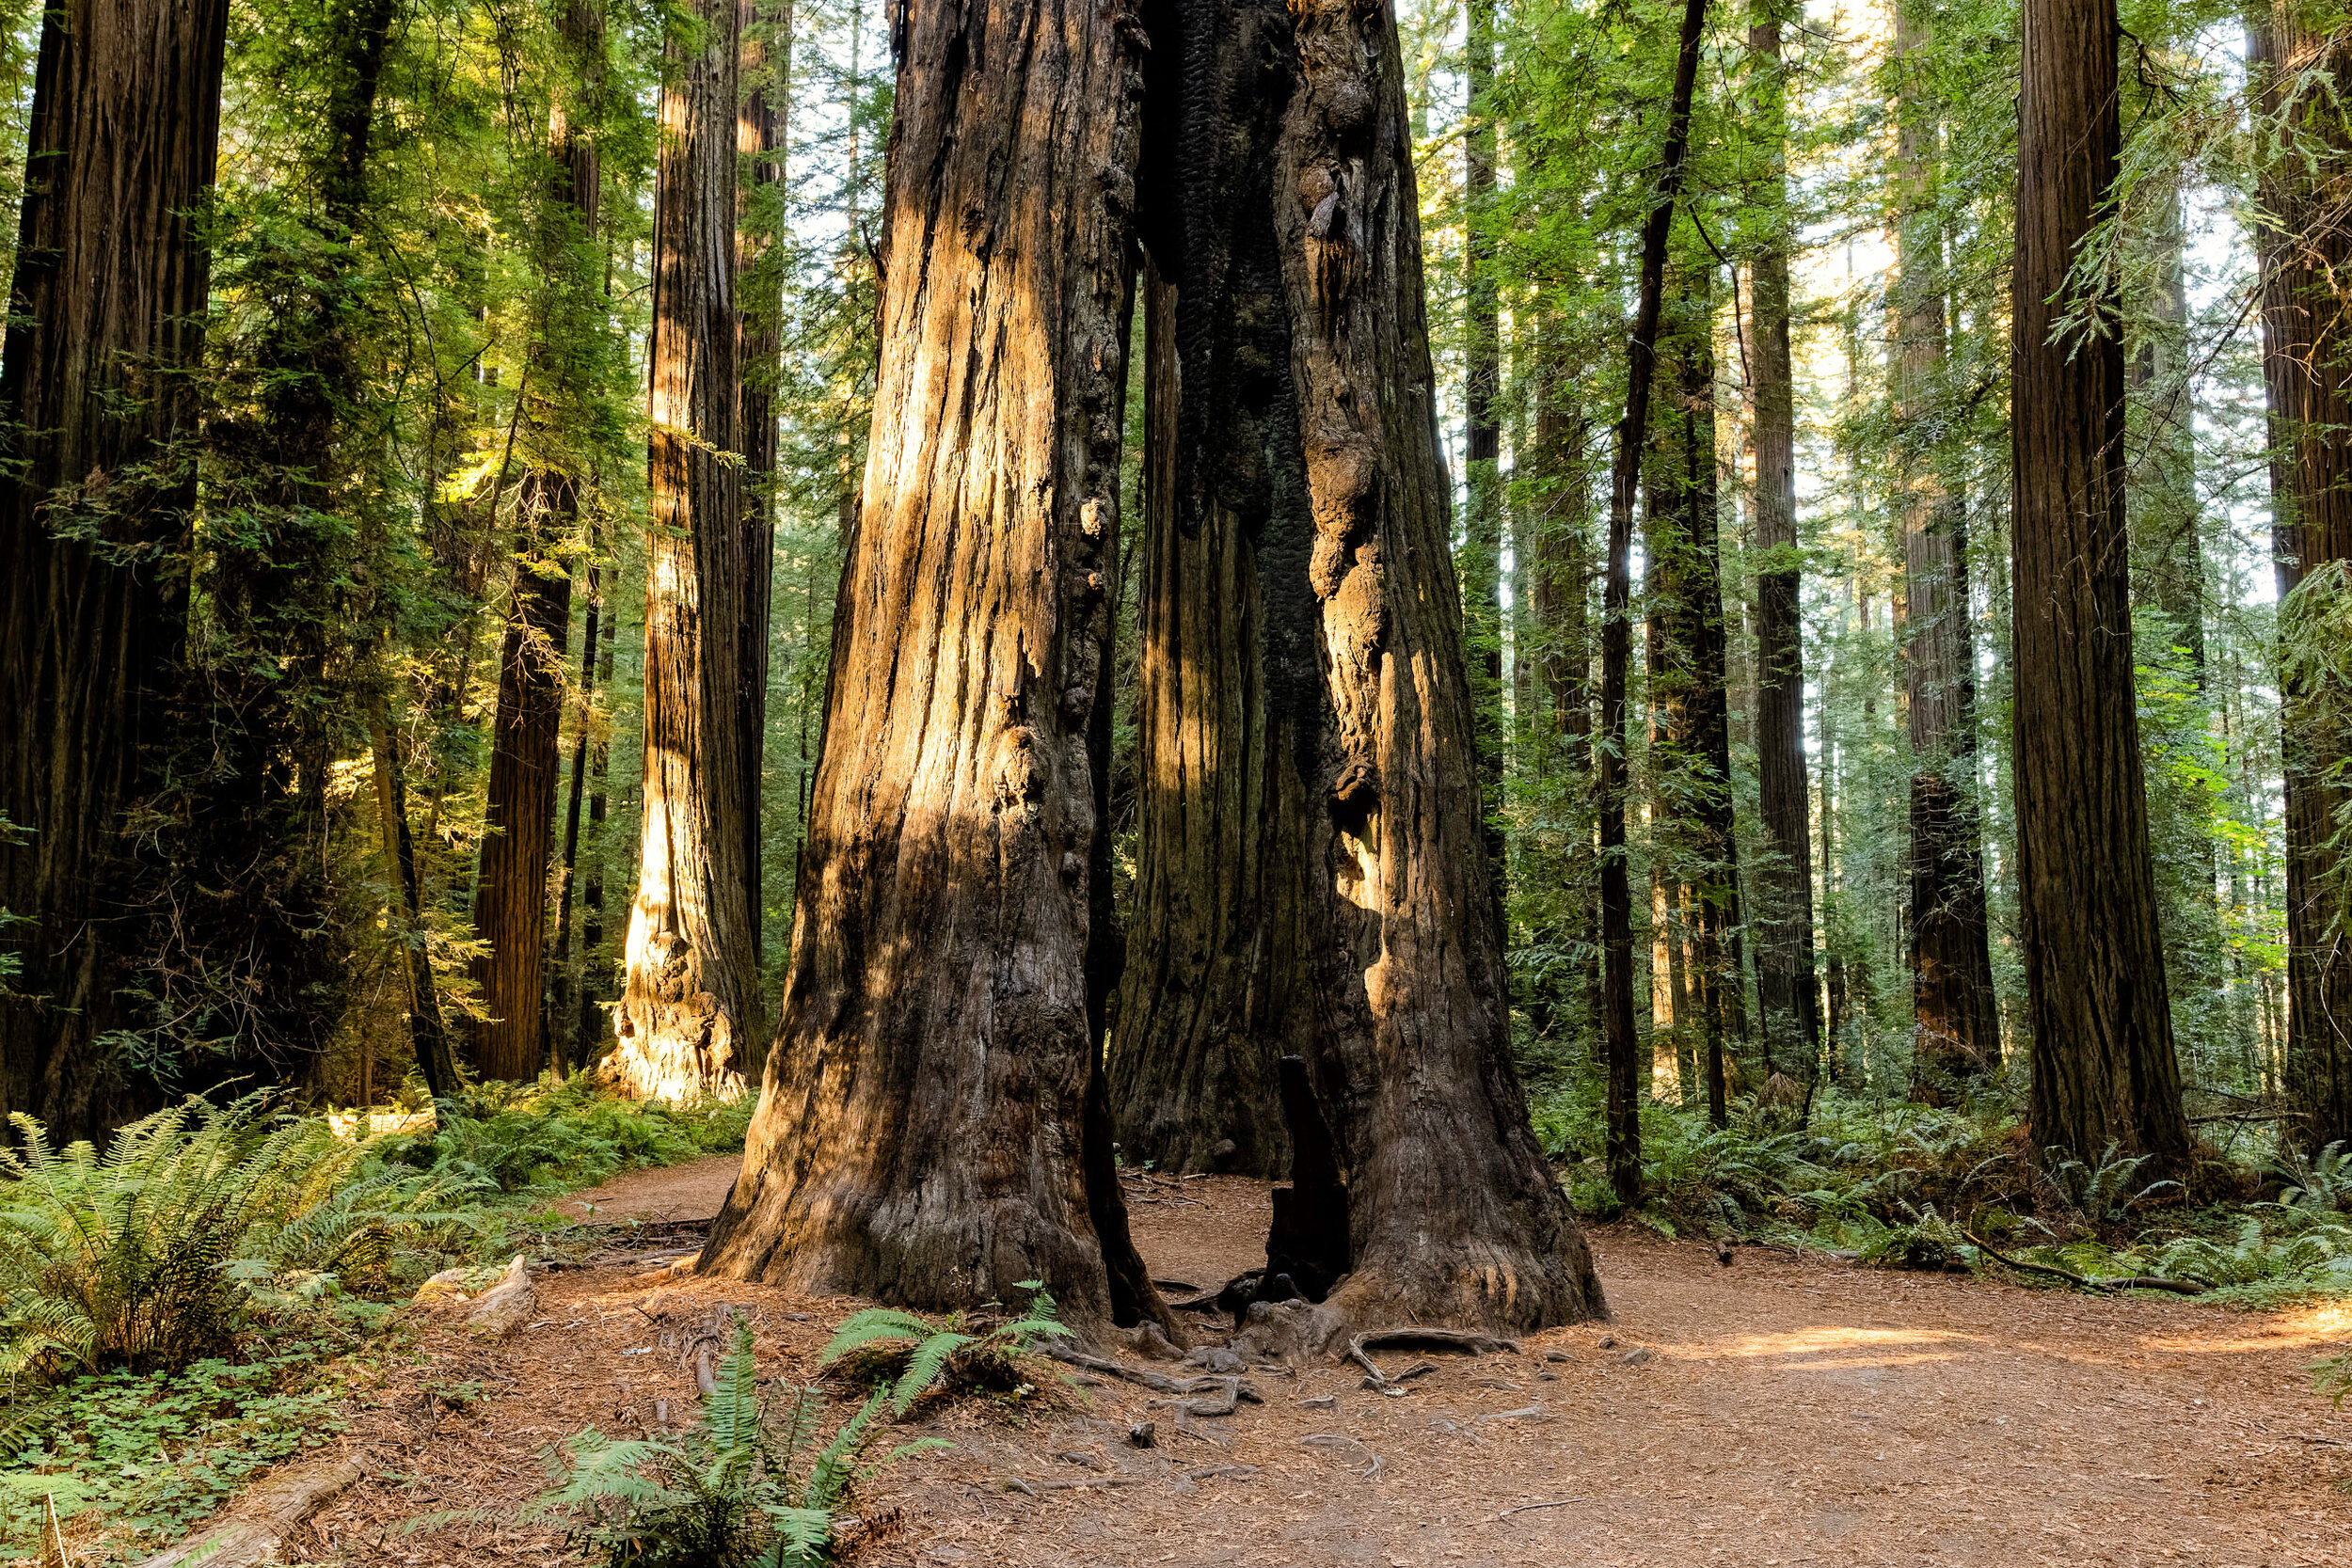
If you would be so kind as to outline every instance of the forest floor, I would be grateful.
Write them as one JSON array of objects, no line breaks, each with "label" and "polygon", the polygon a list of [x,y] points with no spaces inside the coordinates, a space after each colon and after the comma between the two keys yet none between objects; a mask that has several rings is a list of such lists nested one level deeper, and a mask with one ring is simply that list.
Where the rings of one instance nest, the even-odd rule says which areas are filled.
[{"label": "forest floor", "polygon": [[[1724,1267],[1710,1247],[1602,1227],[1592,1231],[1613,1320],[1530,1337],[1518,1354],[1436,1355],[1440,1369],[1384,1397],[1346,1366],[1253,1371],[1264,1401],[1182,1433],[1147,1389],[1122,1383],[1067,1388],[1020,1412],[967,1401],[909,1430],[953,1443],[900,1463],[853,1500],[856,1512],[885,1526],[859,1543],[854,1562],[936,1564],[2352,1563],[2352,1421],[2310,1394],[2306,1362],[2352,1337],[2352,1304],[2251,1314],[2168,1300],[2100,1299],[1959,1277],[1879,1272],[1743,1246]],[[557,1530],[510,1522],[514,1510],[546,1485],[540,1449],[593,1423],[611,1434],[675,1426],[691,1414],[695,1390],[644,1309],[657,1284],[641,1265],[554,1270],[542,1276],[540,1320],[506,1344],[479,1344],[429,1323],[420,1327],[419,1361],[389,1370],[342,1441],[373,1446],[372,1477],[336,1500],[289,1547],[321,1563],[505,1565],[570,1562]],[[1268,1204],[1262,1182],[1136,1177],[1129,1187],[1136,1238],[1157,1277],[1206,1285],[1260,1262]],[[658,1284],[695,1304],[741,1303],[756,1322],[763,1371],[803,1382],[833,1327],[863,1303],[693,1279]],[[580,1197],[599,1217],[697,1218],[716,1212],[739,1163],[730,1156],[625,1177]],[[449,1509],[481,1509],[479,1520],[404,1534],[403,1521]],[[1130,1447],[1129,1423],[1156,1420],[1158,1446]]]}]

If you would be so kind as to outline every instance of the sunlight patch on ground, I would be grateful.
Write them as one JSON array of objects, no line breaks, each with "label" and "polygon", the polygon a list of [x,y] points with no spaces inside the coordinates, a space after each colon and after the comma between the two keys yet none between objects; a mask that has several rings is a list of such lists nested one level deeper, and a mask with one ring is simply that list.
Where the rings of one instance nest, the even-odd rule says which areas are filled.
[{"label": "sunlight patch on ground", "polygon": [[1839,1325],[1816,1325],[1782,1333],[1740,1336],[1730,1340],[1663,1349],[1665,1354],[1681,1359],[1804,1358],[1797,1364],[1811,1368],[1857,1368],[1897,1366],[1954,1359],[1970,1346],[1986,1342],[1979,1336],[1931,1328],[1879,1329]]},{"label": "sunlight patch on ground", "polygon": [[2241,1354],[2333,1346],[2352,1338],[2352,1303],[2335,1302],[2269,1314],[2259,1322],[2253,1332],[2231,1335],[2174,1334],[2141,1336],[2138,1343],[2148,1350],[2189,1354]]}]

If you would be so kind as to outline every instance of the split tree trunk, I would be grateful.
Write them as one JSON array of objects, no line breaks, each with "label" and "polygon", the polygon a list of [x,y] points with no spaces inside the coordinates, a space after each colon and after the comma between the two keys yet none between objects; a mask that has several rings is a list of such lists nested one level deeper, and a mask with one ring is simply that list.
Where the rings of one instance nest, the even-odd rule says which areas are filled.
[{"label": "split tree trunk", "polygon": [[604,1070],[629,1093],[672,1101],[740,1093],[763,1027],[745,890],[755,800],[747,800],[740,686],[748,657],[739,645],[753,581],[738,446],[737,322],[734,311],[739,55],[737,0],[697,0],[669,43],[655,210],[649,487],[652,515],[647,546],[643,816],[638,884],[626,943],[627,988],[614,1018],[618,1045]]},{"label": "split tree trunk", "polygon": [[1770,171],[1762,182],[1766,229],[1753,262],[1749,373],[1752,379],[1752,437],[1756,462],[1755,546],[1759,557],[1756,630],[1758,661],[1757,735],[1759,796],[1765,852],[1759,874],[1757,972],[1766,1070],[1788,1074],[1808,1093],[1822,1045],[1814,966],[1814,920],[1804,703],[1800,585],[1794,463],[1794,386],[1789,329],[1790,288],[1781,149],[1785,117],[1780,26],[1773,0],[1762,0],[1749,33],[1749,47],[1757,58]]},{"label": "split tree trunk", "polygon": [[60,1139],[96,1133],[114,1116],[103,1037],[125,1022],[115,993],[135,958],[117,941],[128,848],[119,839],[123,810],[142,790],[162,672],[178,654],[187,607],[170,556],[184,548],[194,473],[162,454],[196,432],[192,385],[209,272],[196,215],[214,176],[228,8],[221,0],[93,0],[44,14],[27,135],[28,166],[8,323],[0,354],[0,407],[18,435],[0,471],[0,707],[13,730],[0,769],[0,906],[15,916],[0,942],[22,964],[0,1001],[0,1110],[33,1113]]},{"label": "split tree trunk", "polygon": [[[2352,460],[2341,434],[2352,421],[2352,368],[2342,341],[2347,317],[2339,281],[2352,265],[2352,236],[2292,154],[2281,157],[2261,181],[2256,235],[2263,274],[2263,350],[2271,424],[2274,554],[2280,598],[2343,595],[2352,585]],[[2347,791],[2336,781],[2352,741],[2328,709],[2341,710],[2340,693],[2328,699],[2281,650],[2287,845],[2288,987],[2285,1086],[2294,1119],[2286,1129],[2290,1145],[2310,1153],[2352,1135],[2352,953],[2347,953],[2343,911],[2343,858],[2337,840]],[[2339,78],[2350,54],[2341,40],[2315,34],[2300,24],[2293,6],[2265,1],[2255,8],[2249,55],[2265,108],[2339,161],[2352,153],[2343,115],[2316,91],[2287,103],[2290,83],[2317,64]]]},{"label": "split tree trunk", "polygon": [[2093,336],[2053,341],[2072,263],[2114,182],[2121,138],[2117,98],[2119,30],[2114,0],[2026,0],[2013,308],[2012,511],[2014,743],[2020,907],[2032,1046],[2032,1124],[2036,1142],[2096,1160],[2109,1145],[2180,1170],[2189,1152],[2166,987],[2137,722],[2123,493],[2124,356],[2110,300],[2093,300]]},{"label": "split tree trunk", "polygon": [[1896,45],[1905,74],[1899,132],[1899,162],[1909,209],[1901,224],[1895,400],[1904,428],[1898,507],[1903,540],[1908,728],[1915,767],[1910,782],[1912,984],[1915,1010],[1912,1095],[1939,1104],[1996,1074],[2000,1062],[1999,1022],[1990,959],[1988,910],[1981,859],[1981,829],[1975,803],[1974,651],[1970,629],[1964,505],[1941,485],[1926,431],[1943,393],[1947,334],[1940,223],[1931,207],[1938,132],[1931,111],[1917,101],[1933,90],[1923,78],[1930,35],[1915,0],[1898,9]]},{"label": "split tree trunk", "polygon": [[924,6],[900,12],[879,368],[866,483],[836,605],[825,735],[802,855],[782,1021],[739,1177],[702,1257],[705,1271],[938,1308],[1025,1299],[1023,1281],[1043,1280],[1075,1322],[1129,1321],[1165,1312],[1126,1237],[1100,1081],[1098,983],[1088,968],[1098,882],[1096,710],[1109,702],[1104,656],[1117,561],[1120,449],[1143,47],[1133,21],[1083,0],[1034,0],[984,12]]}]

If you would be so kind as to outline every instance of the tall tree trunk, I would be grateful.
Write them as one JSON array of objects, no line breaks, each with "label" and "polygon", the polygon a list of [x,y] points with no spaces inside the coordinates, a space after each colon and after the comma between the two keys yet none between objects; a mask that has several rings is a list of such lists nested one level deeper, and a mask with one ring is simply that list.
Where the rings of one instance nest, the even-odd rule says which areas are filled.
[{"label": "tall tree trunk", "polygon": [[2120,146],[2115,0],[2026,0],[2015,259],[2013,274],[2012,512],[2014,744],[2020,909],[2031,1034],[2033,1133],[2039,1143],[2096,1159],[2109,1144],[2180,1169],[2190,1152],[2167,996],[2137,722],[2123,494],[2124,361],[2110,300],[2090,300],[2094,336],[2053,341],[2074,257],[2111,191]]},{"label": "tall tree trunk", "polygon": [[[1533,454],[1543,485],[1541,510],[1525,572],[1534,657],[1548,721],[1535,754],[1548,816],[1558,822],[1564,845],[1546,875],[1558,878],[1558,913],[1542,933],[1540,945],[1556,950],[1574,943],[1591,954],[1596,948],[1590,772],[1592,736],[1589,515],[1591,501],[1587,426],[1579,405],[1556,324],[1547,321],[1539,331],[1538,391]],[[1563,1006],[1574,1006],[1573,1025],[1589,1038],[1597,1039],[1597,977],[1589,959],[1577,965],[1555,963],[1534,982],[1527,1007],[1539,1036],[1553,1032]]]},{"label": "tall tree trunk", "polygon": [[1906,0],[1898,12],[1896,44],[1903,73],[1898,151],[1905,205],[1899,232],[1899,335],[1895,369],[1897,415],[1902,425],[1898,508],[1904,550],[1907,720],[1915,768],[1909,784],[1911,959],[1914,1016],[1913,1097],[1938,1105],[1994,1074],[2000,1063],[1999,1020],[1990,960],[1988,912],[1975,792],[1974,649],[1970,629],[1964,504],[1942,486],[1930,429],[1943,403],[1947,335],[1942,230],[1933,202],[1938,135],[1928,79],[1929,24],[1917,0]]},{"label": "tall tree trunk", "polygon": [[702,1257],[705,1271],[938,1307],[1025,1299],[1022,1281],[1043,1280],[1073,1320],[1131,1322],[1164,1311],[1125,1236],[1100,1080],[1098,975],[1088,972],[1098,882],[1097,707],[1109,702],[1104,653],[1117,562],[1120,449],[1143,44],[1131,21],[1081,0],[1036,0],[987,13],[928,6],[899,11],[879,372],[866,479],[836,606],[823,743],[802,860],[781,1022],[740,1175]]},{"label": "tall tree trunk", "polygon": [[455,1094],[462,1085],[441,1012],[425,942],[420,881],[412,834],[407,818],[404,771],[380,689],[369,697],[369,719],[382,852],[393,879],[394,914],[389,924],[401,947],[412,1050],[430,1096],[437,1101]]},{"label": "tall tree trunk", "polygon": [[1464,388],[1467,501],[1464,599],[1488,853],[1499,895],[1507,872],[1506,844],[1501,823],[1505,756],[1500,597],[1503,489],[1500,460],[1502,413],[1500,293],[1491,230],[1500,138],[1490,103],[1496,62],[1495,0],[1467,0],[1466,70],[1470,106],[1464,135],[1464,220],[1467,233]]},{"label": "tall tree trunk", "polygon": [[[737,644],[741,661],[737,691],[747,915],[753,963],[760,963],[764,918],[762,808],[774,541],[774,505],[779,441],[774,400],[781,361],[783,318],[781,203],[789,109],[794,0],[771,0],[764,10],[758,0],[738,0],[743,86],[737,143],[744,165],[738,198],[737,256],[739,302],[737,421],[745,474],[745,580]],[[765,1039],[746,1039],[745,1073],[755,1073],[764,1058]]]},{"label": "tall tree trunk", "polygon": [[2178,180],[2161,188],[2153,230],[2145,240],[2155,251],[2149,328],[2129,361],[2128,388],[2144,414],[2145,444],[2128,498],[2134,559],[2144,586],[2135,601],[2152,606],[2164,616],[2173,643],[2201,689],[2205,676],[2204,578],[2196,464],[2193,395],[2185,363],[2188,332],[2185,230]]},{"label": "tall tree trunk", "polygon": [[1323,808],[1304,814],[1317,977],[1330,1031],[1311,1072],[1324,1117],[1333,1128],[1350,1197],[1352,1274],[1331,1301],[1336,1322],[1451,1321],[1507,1327],[1567,1321],[1604,1310],[1590,1258],[1556,1180],[1534,1140],[1509,1053],[1509,999],[1500,906],[1479,834],[1476,723],[1450,557],[1447,486],[1437,434],[1403,66],[1392,13],[1348,0],[1294,0],[1300,74],[1276,150],[1275,215],[1289,298],[1297,420],[1313,539],[1305,566],[1324,714],[1313,774]]},{"label": "tall tree trunk", "polygon": [[1667,246],[1682,183],[1692,105],[1707,0],[1685,0],[1659,174],[1643,228],[1636,311],[1629,340],[1627,413],[1616,433],[1603,607],[1601,717],[1597,789],[1599,820],[1602,1047],[1607,1069],[1606,1153],[1612,1185],[1621,1204],[1634,1205],[1641,1197],[1638,1068],[1632,1002],[1632,959],[1625,757],[1629,742],[1627,690],[1630,648],[1630,553],[1632,520],[1648,423]]},{"label": "tall tree trunk", "polygon": [[44,14],[35,76],[15,276],[0,367],[0,404],[16,435],[0,473],[0,705],[14,732],[0,759],[0,905],[13,916],[0,942],[20,965],[0,1000],[0,1108],[41,1117],[58,1138],[94,1133],[117,1115],[103,1038],[126,1021],[119,993],[137,958],[122,942],[129,847],[119,840],[123,811],[144,788],[163,670],[178,656],[187,607],[183,579],[194,473],[171,449],[196,433],[192,385],[209,271],[196,214],[213,180],[228,7],[221,1],[95,0]]},{"label": "tall tree trunk", "polygon": [[1806,764],[1794,450],[1794,384],[1789,331],[1790,288],[1781,140],[1786,132],[1778,0],[1761,0],[1749,33],[1749,47],[1757,59],[1768,170],[1761,182],[1762,231],[1752,266],[1751,340],[1748,353],[1756,474],[1754,546],[1759,557],[1756,630],[1758,669],[1757,733],[1759,800],[1765,854],[1760,869],[1757,974],[1766,1067],[1809,1089],[1821,1048],[1813,959],[1815,940]]},{"label": "tall tree trunk", "polygon": [[[2352,262],[2352,243],[2338,198],[2315,188],[2314,168],[2336,180],[2352,148],[2352,129],[2328,91],[2312,87],[2290,99],[2298,78],[2340,79],[2352,55],[2341,36],[2313,33],[2283,0],[2255,9],[2249,58],[2266,112],[2280,117],[2298,146],[2280,153],[2261,179],[2256,235],[2262,268],[2264,361],[2271,423],[2274,555],[2280,597],[2291,610],[2324,612],[2346,592],[2352,548],[2352,467],[2341,433],[2352,422],[2352,366],[2342,341],[2346,316],[2342,280]],[[2346,951],[2340,821],[2347,793],[2338,779],[2352,744],[2343,726],[2341,693],[2329,693],[2283,641],[2281,679],[2287,848],[2288,1008],[2284,1085],[2294,1119],[2285,1130],[2291,1146],[2311,1152],[2352,1135],[2352,952]]]},{"label": "tall tree trunk", "polygon": [[573,1061],[572,1022],[578,1015],[581,975],[575,953],[573,911],[592,730],[596,727],[595,700],[601,619],[605,613],[606,570],[597,557],[596,531],[592,525],[586,547],[590,560],[587,576],[588,598],[573,706],[575,729],[563,818],[563,848],[557,874],[555,945],[552,959],[553,986],[548,1008],[545,1039],[550,1068],[561,1077]]},{"label": "tall tree trunk", "polygon": [[[584,1069],[593,1061],[598,1045],[612,1035],[605,1002],[598,996],[611,971],[604,959],[605,879],[609,853],[604,835],[609,799],[610,733],[599,729],[588,751],[588,829],[590,850],[582,887],[581,973],[577,1017],[570,1022],[572,1064]],[[608,603],[599,630],[601,648],[588,650],[596,656],[596,688],[610,692],[613,680],[619,616],[617,603]]]},{"label": "tall tree trunk", "polygon": [[737,0],[698,0],[670,40],[655,207],[654,308],[648,352],[652,381],[645,635],[643,818],[638,886],[626,940],[627,989],[614,1021],[619,1045],[605,1069],[628,1092],[663,1101],[740,1093],[763,1024],[745,891],[754,800],[747,800],[739,688],[748,657],[738,646],[752,581],[736,424],[739,387],[734,294],[739,56]]}]

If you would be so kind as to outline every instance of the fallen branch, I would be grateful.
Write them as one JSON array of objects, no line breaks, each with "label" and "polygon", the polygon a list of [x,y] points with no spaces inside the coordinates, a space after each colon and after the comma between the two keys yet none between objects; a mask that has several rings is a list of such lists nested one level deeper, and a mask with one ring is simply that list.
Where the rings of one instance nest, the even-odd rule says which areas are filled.
[{"label": "fallen branch", "polygon": [[363,1478],[367,1451],[328,1456],[278,1472],[239,1498],[225,1518],[166,1551],[143,1560],[136,1568],[241,1568],[278,1561],[284,1538],[329,1498]]},{"label": "fallen branch", "polygon": [[1408,1325],[1371,1330],[1356,1335],[1351,1340],[1346,1354],[1381,1385],[1391,1382],[1366,1352],[1370,1346],[1395,1344],[1422,1348],[1458,1350],[1470,1354],[1518,1353],[1519,1347],[1518,1340],[1498,1338],[1476,1331],[1458,1331]]},{"label": "fallen branch", "polygon": [[2155,1289],[2191,1296],[2204,1294],[2209,1287],[2196,1282],[2167,1279],[2158,1276],[2137,1275],[2103,1279],[2088,1276],[2058,1267],[2010,1257],[1997,1250],[1971,1232],[1963,1230],[1963,1238],[1983,1253],[2013,1270],[2057,1277],[2083,1288],[2108,1293],[2129,1289]]},{"label": "fallen branch", "polygon": [[1570,1497],[1517,1506],[1503,1511],[1498,1515],[1498,1519],[1506,1518],[1520,1513],[1560,1507],[1585,1500],[1579,1497]]}]

